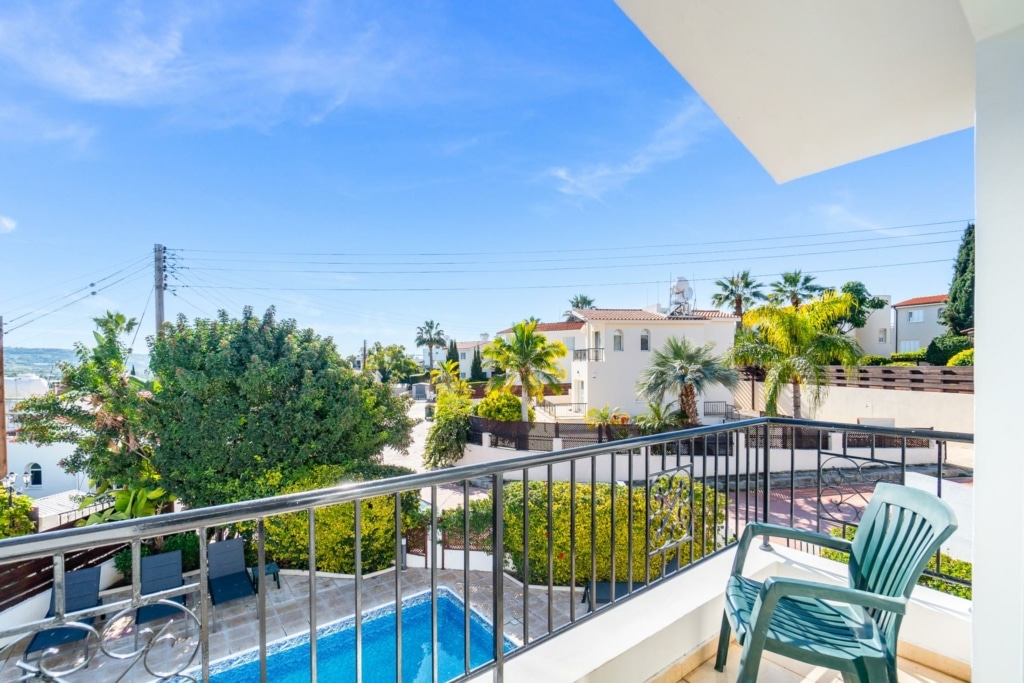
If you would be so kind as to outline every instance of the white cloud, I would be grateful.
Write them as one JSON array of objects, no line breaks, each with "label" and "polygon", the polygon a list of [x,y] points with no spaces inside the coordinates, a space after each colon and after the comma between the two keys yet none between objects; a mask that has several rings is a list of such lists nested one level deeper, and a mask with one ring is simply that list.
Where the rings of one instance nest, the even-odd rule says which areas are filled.
[{"label": "white cloud", "polygon": [[15,230],[17,226],[17,221],[11,218],[6,216],[0,215],[0,234],[9,233]]},{"label": "white cloud", "polygon": [[27,2],[5,4],[0,11],[0,61],[19,80],[76,101],[168,109],[175,120],[203,125],[271,125],[286,119],[316,124],[336,108],[353,101],[370,102],[387,95],[400,95],[415,85],[411,66],[424,63],[400,17],[360,17],[357,10],[310,1],[298,8],[286,2],[255,8],[242,3],[194,3],[181,0],[162,3],[130,3],[118,6],[61,0],[44,7]]},{"label": "white cloud", "polygon": [[702,102],[694,100],[689,102],[663,126],[656,131],[648,142],[621,161],[584,164],[571,168],[566,166],[551,168],[545,174],[558,180],[557,190],[563,194],[599,200],[608,192],[620,188],[637,176],[647,172],[655,166],[675,160],[685,155],[689,150],[715,122],[714,117]]}]

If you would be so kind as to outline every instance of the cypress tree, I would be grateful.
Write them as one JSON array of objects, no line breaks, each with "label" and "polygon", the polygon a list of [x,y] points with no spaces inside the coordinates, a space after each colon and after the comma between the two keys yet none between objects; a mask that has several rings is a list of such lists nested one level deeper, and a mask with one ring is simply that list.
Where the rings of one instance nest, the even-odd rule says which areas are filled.
[{"label": "cypress tree", "polygon": [[483,369],[482,362],[482,357],[478,346],[474,351],[471,367],[470,381],[482,381],[487,379],[486,375]]},{"label": "cypress tree", "polygon": [[948,329],[948,334],[957,335],[966,329],[974,327],[975,256],[974,224],[970,223],[965,230],[954,267],[954,274],[942,320]]},{"label": "cypress tree", "polygon": [[446,358],[447,361],[452,361],[459,362],[459,354],[456,341],[453,337],[449,342],[449,345]]}]

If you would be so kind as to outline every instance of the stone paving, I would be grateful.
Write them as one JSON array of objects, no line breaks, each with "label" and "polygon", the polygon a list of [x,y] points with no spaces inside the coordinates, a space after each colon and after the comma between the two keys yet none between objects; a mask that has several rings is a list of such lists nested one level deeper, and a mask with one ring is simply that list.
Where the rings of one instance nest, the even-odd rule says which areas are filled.
[{"label": "stone paving", "polygon": [[[309,577],[302,572],[283,572],[280,589],[268,581],[266,629],[268,643],[309,632]],[[211,609],[210,662],[258,648],[259,643],[258,598],[252,597]],[[504,634],[517,644],[522,643],[524,623],[528,619],[528,632],[531,642],[548,633],[548,595],[546,587],[530,587],[528,605],[524,604],[522,585],[506,575],[504,590]],[[183,670],[189,655],[198,645],[198,631],[185,615],[170,620],[165,639],[152,648],[148,660],[155,673]],[[354,579],[318,575],[316,584],[317,625],[321,626],[355,615]],[[124,681],[152,681],[142,663],[105,656],[99,649],[94,638],[90,638],[90,651],[93,655],[88,667],[61,678],[69,682],[114,680],[131,668]],[[361,595],[363,613],[395,602],[395,572],[389,570],[363,580]],[[108,651],[126,655],[136,651],[134,622],[125,617],[115,623],[111,615],[96,624],[97,630],[109,632],[104,644]],[[469,604],[485,619],[493,621],[492,572],[469,571]],[[587,607],[578,602],[582,596],[582,586],[572,591],[565,587],[553,589],[550,614],[553,628],[557,629],[570,622],[570,601],[575,595],[577,620],[585,615]],[[401,589],[404,598],[430,589],[430,569],[409,568],[401,573]],[[0,653],[0,683],[18,680],[22,673],[15,665],[28,638]],[[465,599],[465,574],[461,569],[437,570],[437,582]],[[64,670],[74,656],[63,660],[54,659],[49,668],[56,671]],[[168,620],[142,625],[158,631]],[[139,641],[142,646],[153,637],[140,630]],[[193,666],[201,661],[197,652]],[[194,606],[190,595],[189,607]]]}]

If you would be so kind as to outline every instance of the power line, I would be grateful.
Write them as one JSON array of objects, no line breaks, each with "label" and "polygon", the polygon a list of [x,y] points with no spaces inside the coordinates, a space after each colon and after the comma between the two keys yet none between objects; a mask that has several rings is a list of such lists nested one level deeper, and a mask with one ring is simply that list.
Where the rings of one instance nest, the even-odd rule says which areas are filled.
[{"label": "power line", "polygon": [[[36,294],[58,288],[70,283],[80,281],[85,278],[101,273],[107,272],[108,266],[104,268],[99,269],[55,283],[40,288],[35,291]],[[92,284],[79,288],[73,292],[63,296],[53,297],[44,297],[38,300],[40,302],[58,301],[90,287]],[[129,268],[150,257],[146,256],[139,259],[132,259],[124,268]],[[23,295],[17,295],[0,301],[3,304],[18,299],[23,299]],[[45,307],[43,303],[25,304],[29,306]]]},{"label": "power line", "polygon": [[[437,287],[286,287],[254,286],[220,286],[216,288],[222,289],[252,291],[297,291],[306,292],[325,291],[348,292],[442,292],[485,291],[504,291],[567,288],[624,286],[637,285],[656,285],[666,283],[664,279],[653,281],[614,282],[596,283],[554,284],[503,286]],[[818,275],[832,273],[940,263],[952,263],[954,258],[908,262],[805,271],[805,273]],[[781,276],[782,272],[751,275],[755,278],[767,278]],[[693,282],[713,282],[721,278],[696,278]]]},{"label": "power line", "polygon": [[[621,245],[610,247],[599,247],[556,249],[546,249],[515,251],[503,250],[497,251],[439,252],[393,252],[393,256],[474,256],[522,254],[574,253],[585,252],[620,251],[627,249],[637,249],[698,246],[734,243],[738,241],[748,241],[752,242],[803,238],[844,234],[859,234],[871,232],[878,232],[963,223],[967,223],[975,219],[961,219],[856,230],[798,234],[738,240],[722,240],[718,241],[638,245],[631,246]],[[373,256],[378,252],[302,252],[222,250],[180,248],[172,251],[202,253],[255,254],[293,256]]]},{"label": "power line", "polygon": [[[246,268],[188,268],[199,271],[310,274],[383,275],[487,274],[500,273],[535,273],[556,271],[560,272],[578,270],[601,270],[619,268],[678,266],[678,261],[666,261],[654,263],[608,264],[582,266],[557,266],[537,268],[524,268],[520,266],[509,268],[456,269],[383,270],[286,269]],[[735,261],[738,257],[747,260],[759,260],[789,258],[834,254],[834,250],[826,251],[796,252],[755,256],[729,257],[713,259],[702,259],[701,264]],[[945,244],[958,244],[961,240],[939,240],[927,242],[843,249],[843,253],[874,251]],[[688,256],[722,253],[720,250],[712,252],[688,252]],[[847,243],[827,243],[833,245],[839,245]]]},{"label": "power line", "polygon": [[[369,264],[363,259],[355,261],[329,261],[272,259],[268,260],[188,257],[187,262],[238,263],[264,264],[337,265],[384,265],[393,266],[488,265],[492,261],[431,261],[427,262],[407,261],[388,261],[378,264]],[[564,257],[554,258],[533,258],[530,263],[560,263],[584,261],[609,261],[629,259],[643,259],[698,255],[791,249],[797,245],[774,245],[758,247],[742,247],[734,249],[716,249],[712,251],[703,251],[661,252],[653,254],[632,254],[608,256]],[[943,230],[903,235],[835,241],[805,243],[798,245],[802,248],[818,246],[845,245],[857,243],[903,240],[939,235],[960,234],[961,230]],[[184,266],[191,270],[213,271],[218,270],[246,270],[237,268],[194,267]],[[294,272],[292,271],[271,271],[275,272]]]}]

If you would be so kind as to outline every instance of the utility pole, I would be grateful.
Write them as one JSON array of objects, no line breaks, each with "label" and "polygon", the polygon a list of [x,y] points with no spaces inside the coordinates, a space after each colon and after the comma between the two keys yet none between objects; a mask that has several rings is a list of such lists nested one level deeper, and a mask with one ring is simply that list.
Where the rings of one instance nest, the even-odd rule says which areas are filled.
[{"label": "utility pole", "polygon": [[4,317],[0,316],[0,476],[5,476],[8,470],[7,435],[6,400],[4,382],[4,341],[3,318]]},{"label": "utility pole", "polygon": [[165,256],[166,248],[159,244],[154,244],[154,273],[155,303],[156,333],[159,334],[164,322],[164,303],[165,277]]},{"label": "utility pole", "polygon": [[361,368],[364,373],[366,369],[367,349],[367,343],[364,338],[362,358],[362,364]]}]

